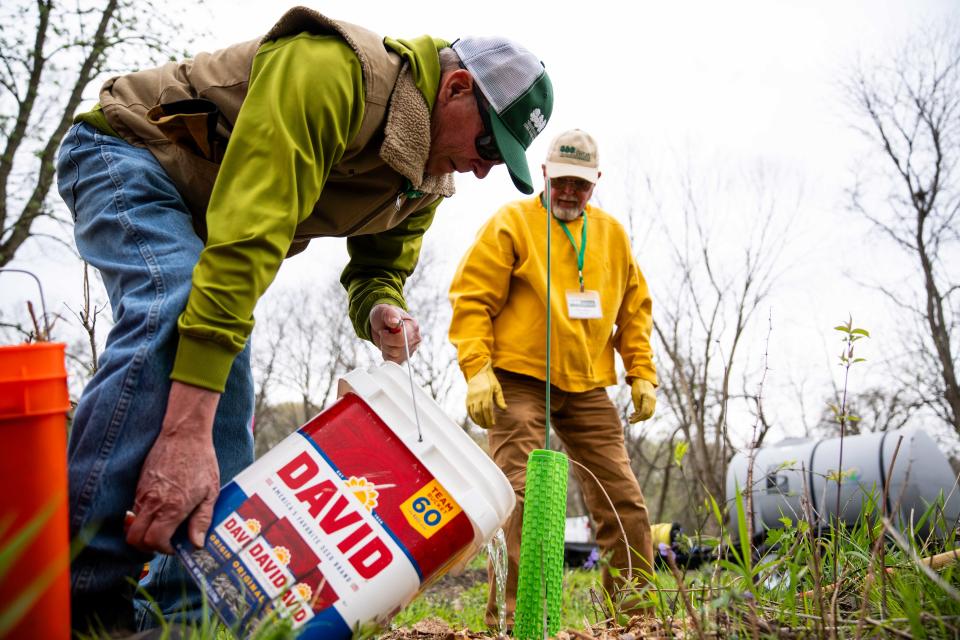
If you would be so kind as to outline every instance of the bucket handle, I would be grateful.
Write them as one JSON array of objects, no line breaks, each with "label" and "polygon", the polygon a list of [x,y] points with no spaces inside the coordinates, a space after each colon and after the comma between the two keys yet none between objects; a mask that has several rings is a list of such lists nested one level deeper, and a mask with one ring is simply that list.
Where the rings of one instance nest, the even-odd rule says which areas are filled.
[{"label": "bucket handle", "polygon": [[49,340],[51,328],[48,317],[43,290],[42,284],[39,278],[32,272],[27,270],[15,268],[9,268],[6,267],[0,268],[0,272],[8,272],[25,274],[34,279],[38,287],[41,304],[44,329],[43,340]]},{"label": "bucket handle", "polygon": [[396,327],[389,329],[391,333],[402,332],[404,344],[408,374],[410,385],[411,399],[413,407],[418,436],[418,442],[422,442],[423,440],[414,384],[413,379],[413,372],[411,362],[409,344],[405,322],[405,320],[413,321],[410,319],[400,318]]}]

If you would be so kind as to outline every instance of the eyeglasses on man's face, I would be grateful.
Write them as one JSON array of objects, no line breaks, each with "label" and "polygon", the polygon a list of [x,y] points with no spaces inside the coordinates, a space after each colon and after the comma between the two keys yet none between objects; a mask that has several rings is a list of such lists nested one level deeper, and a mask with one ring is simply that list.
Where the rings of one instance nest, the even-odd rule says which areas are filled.
[{"label": "eyeglasses on man's face", "polygon": [[571,190],[577,192],[582,193],[590,189],[594,184],[584,179],[573,177],[560,177],[558,178],[551,178],[551,189],[558,191],[564,191]]}]

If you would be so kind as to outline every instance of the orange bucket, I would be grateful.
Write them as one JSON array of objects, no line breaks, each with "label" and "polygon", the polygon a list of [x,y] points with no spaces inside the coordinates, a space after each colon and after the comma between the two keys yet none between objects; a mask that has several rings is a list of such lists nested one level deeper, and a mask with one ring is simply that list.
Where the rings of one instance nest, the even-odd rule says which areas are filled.
[{"label": "orange bucket", "polygon": [[65,345],[61,343],[35,343],[0,347],[0,459],[0,486],[3,490],[0,506],[0,554],[12,552],[13,560],[0,579],[0,637],[17,639],[21,638],[70,639],[69,530],[68,525],[66,445],[66,415],[69,405],[64,356]]}]

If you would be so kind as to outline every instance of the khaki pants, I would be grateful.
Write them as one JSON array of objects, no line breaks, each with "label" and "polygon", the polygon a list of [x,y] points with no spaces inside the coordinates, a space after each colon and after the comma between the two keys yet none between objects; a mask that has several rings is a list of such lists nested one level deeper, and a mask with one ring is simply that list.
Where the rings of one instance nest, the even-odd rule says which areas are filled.
[{"label": "khaki pants", "polygon": [[[602,553],[621,573],[615,581],[604,563],[603,586],[624,613],[641,612],[622,598],[631,595],[636,587],[622,588],[627,575],[627,551],[617,519],[618,515],[626,533],[635,585],[644,586],[648,581],[640,571],[651,573],[652,549],[649,519],[641,489],[631,469],[625,446],[623,428],[619,415],[603,388],[580,393],[565,392],[554,387],[551,391],[551,423],[554,433],[562,442],[582,491],[587,508],[597,525],[596,538]],[[495,407],[495,424],[487,433],[491,455],[510,481],[516,493],[517,505],[504,527],[507,546],[508,564],[505,605],[508,626],[512,626],[515,609],[527,459],[530,451],[544,448],[545,412],[545,383],[537,379],[501,370],[496,370],[508,408],[505,412]],[[495,581],[492,565],[488,569],[490,589],[485,619],[488,625],[495,626],[498,622]],[[580,463],[593,473],[613,502],[616,514],[594,479],[574,462]]]}]

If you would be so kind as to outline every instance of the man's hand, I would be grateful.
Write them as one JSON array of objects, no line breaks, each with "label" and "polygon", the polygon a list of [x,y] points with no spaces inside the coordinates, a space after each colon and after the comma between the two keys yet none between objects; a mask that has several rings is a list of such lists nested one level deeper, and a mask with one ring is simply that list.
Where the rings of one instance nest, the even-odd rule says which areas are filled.
[{"label": "man's hand", "polygon": [[501,386],[493,371],[492,364],[489,360],[468,382],[467,401],[466,399],[468,415],[475,423],[483,428],[488,429],[495,424],[493,405],[495,401],[500,410],[506,410],[507,406],[504,399]]},{"label": "man's hand", "polygon": [[407,359],[404,344],[404,338],[401,332],[400,322],[404,322],[411,356],[422,341],[418,322],[404,310],[390,304],[377,304],[371,310],[369,319],[370,321],[371,337],[374,344],[380,348],[384,359],[401,364]]},{"label": "man's hand", "polygon": [[171,537],[180,524],[189,518],[188,534],[192,545],[201,547],[212,520],[213,507],[219,492],[219,470],[212,437],[212,428],[220,393],[173,381],[162,428],[142,467],[133,510],[135,515],[127,531],[127,543],[142,551],[158,551],[172,555]]},{"label": "man's hand", "polygon": [[638,378],[633,380],[631,387],[631,394],[635,410],[629,417],[629,423],[634,423],[647,420],[653,416],[656,406],[656,398],[654,385],[648,381],[643,379]]}]

